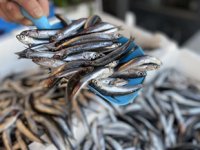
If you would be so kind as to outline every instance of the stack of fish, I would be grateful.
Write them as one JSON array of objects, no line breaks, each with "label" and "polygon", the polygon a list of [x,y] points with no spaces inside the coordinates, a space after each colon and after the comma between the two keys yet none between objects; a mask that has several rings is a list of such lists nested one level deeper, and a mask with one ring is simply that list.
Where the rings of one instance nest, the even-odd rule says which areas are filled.
[{"label": "stack of fish", "polygon": [[[71,100],[76,98],[80,91],[85,85],[90,84],[103,94],[114,96],[130,94],[142,88],[141,84],[133,86],[127,86],[127,79],[132,78],[146,77],[146,71],[158,69],[162,63],[159,60],[153,57],[144,55],[133,59],[128,62],[123,64],[119,64],[119,60],[123,58],[135,50],[135,46],[130,50],[133,39],[131,38],[125,43],[119,43],[120,36],[117,32],[120,28],[109,23],[103,22],[99,16],[95,15],[88,18],[83,18],[75,20],[68,24],[65,22],[66,26],[62,29],[48,30],[40,30],[36,29],[24,31],[17,36],[17,39],[29,47],[21,52],[18,52],[19,58],[26,58],[30,59],[37,64],[43,67],[52,69],[48,78],[43,83],[43,87],[51,87],[59,83],[59,81],[63,78],[67,79],[68,81],[66,92],[66,99]],[[116,85],[116,82],[123,82],[120,84]]]},{"label": "stack of fish", "polygon": [[157,76],[153,82],[147,87],[145,89],[142,96],[138,97],[134,104],[126,106],[120,110],[115,111],[115,115],[104,117],[106,118],[95,120],[91,125],[91,133],[86,136],[78,147],[76,148],[80,150],[94,149],[103,150],[146,150],[199,150],[200,148],[200,98],[200,82],[187,77],[181,73],[173,69],[167,69]]}]

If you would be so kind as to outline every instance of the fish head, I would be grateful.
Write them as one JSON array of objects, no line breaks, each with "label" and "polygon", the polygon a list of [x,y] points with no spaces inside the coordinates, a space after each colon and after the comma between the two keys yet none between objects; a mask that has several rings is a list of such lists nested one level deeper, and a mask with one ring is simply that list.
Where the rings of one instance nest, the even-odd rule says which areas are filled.
[{"label": "fish head", "polygon": [[28,45],[32,43],[31,41],[33,40],[29,37],[22,34],[20,34],[16,36],[17,39],[24,44]]},{"label": "fish head", "polygon": [[151,64],[147,66],[148,70],[156,70],[160,68],[160,65],[156,64]]}]

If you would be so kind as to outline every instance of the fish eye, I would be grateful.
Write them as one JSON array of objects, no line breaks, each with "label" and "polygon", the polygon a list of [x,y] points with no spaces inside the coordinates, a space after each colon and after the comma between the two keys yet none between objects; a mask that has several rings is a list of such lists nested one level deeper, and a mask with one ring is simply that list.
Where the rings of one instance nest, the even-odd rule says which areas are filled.
[{"label": "fish eye", "polygon": [[24,35],[19,36],[22,38],[20,39],[23,39],[24,41],[25,37]]},{"label": "fish eye", "polygon": [[139,72],[139,75],[142,76],[143,74],[143,72]]}]

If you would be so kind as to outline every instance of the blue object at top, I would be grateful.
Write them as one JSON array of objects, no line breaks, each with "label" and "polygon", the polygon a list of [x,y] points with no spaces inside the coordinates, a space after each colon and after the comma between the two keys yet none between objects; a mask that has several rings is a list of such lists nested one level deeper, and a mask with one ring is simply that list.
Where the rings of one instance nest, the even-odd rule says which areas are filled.
[{"label": "blue object at top", "polygon": [[57,23],[53,25],[50,25],[50,24],[47,17],[43,16],[39,18],[34,18],[25,11],[24,8],[21,7],[21,11],[23,15],[24,16],[28,19],[32,21],[35,26],[39,29],[58,29],[63,27],[64,26],[60,23]]}]

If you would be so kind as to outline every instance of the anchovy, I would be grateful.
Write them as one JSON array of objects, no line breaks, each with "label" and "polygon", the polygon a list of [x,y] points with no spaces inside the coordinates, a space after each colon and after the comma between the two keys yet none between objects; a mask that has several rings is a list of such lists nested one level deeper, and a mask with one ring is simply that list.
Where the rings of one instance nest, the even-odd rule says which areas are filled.
[{"label": "anchovy", "polygon": [[76,86],[75,88],[74,86],[74,91],[72,97],[75,98],[80,91],[80,89],[84,87],[85,85],[89,84],[90,81],[96,78],[106,78],[110,76],[113,72],[113,69],[111,68],[104,68],[100,69],[91,73],[88,73],[88,75],[80,79]]},{"label": "anchovy", "polygon": [[118,78],[116,79],[111,82],[111,85],[119,86],[123,86],[128,84],[128,81],[124,79],[120,78],[122,79]]},{"label": "anchovy", "polygon": [[21,113],[17,113],[15,116],[11,116],[6,118],[3,122],[0,123],[0,133],[9,128],[17,121],[18,117],[20,114]]},{"label": "anchovy", "polygon": [[95,120],[92,124],[92,128],[91,133],[93,140],[95,144],[95,146],[99,147],[98,148],[98,149],[102,149],[99,142],[100,142],[98,136],[97,130],[98,126],[96,121]]},{"label": "anchovy", "polygon": [[34,116],[34,120],[42,125],[47,131],[47,133],[49,137],[52,142],[56,147],[57,149],[61,150],[65,150],[67,149],[66,146],[64,138],[61,134],[59,130],[54,123],[50,118],[42,117],[44,116],[40,116],[36,115],[38,116]]},{"label": "anchovy", "polygon": [[40,143],[44,143],[43,140],[42,141],[39,137],[38,138],[36,134],[35,136],[33,132],[32,134],[32,131],[28,129],[20,119],[19,118],[16,122],[16,126],[18,130],[19,131],[29,139],[32,141],[39,142]]},{"label": "anchovy", "polygon": [[55,74],[57,75],[50,76],[49,79],[46,80],[51,80],[51,78],[56,78],[69,77],[75,73],[76,73],[82,69],[80,68],[73,68],[68,70]]},{"label": "anchovy", "polygon": [[82,19],[79,19],[75,21],[74,21],[68,26],[63,29],[55,34],[56,35],[52,36],[51,40],[54,41],[56,41],[61,40],[74,34],[83,26],[86,21],[86,19],[84,18],[80,18]]},{"label": "anchovy", "polygon": [[26,30],[21,32],[20,35],[22,35],[30,37],[37,39],[48,39],[52,36],[56,34],[59,30],[57,29],[34,29],[30,30]]},{"label": "anchovy", "polygon": [[149,55],[145,55],[143,56],[137,57],[131,60],[126,63],[122,64],[118,69],[118,71],[123,71],[127,70],[132,69],[140,70],[140,66],[142,69],[144,65],[145,67],[144,71],[145,69],[148,70],[146,71],[155,69],[160,68],[158,67],[162,64],[161,61],[154,57],[148,56]]},{"label": "anchovy", "polygon": [[79,107],[79,104],[77,100],[73,100],[72,103],[73,106],[77,116],[83,123],[87,130],[87,132],[90,132],[90,129],[89,124],[86,117],[85,113],[82,109],[82,108]]},{"label": "anchovy", "polygon": [[94,26],[92,26],[86,29],[79,33],[80,34],[95,33],[99,32],[103,32],[108,31],[113,29],[117,29],[120,27],[117,27],[111,24],[103,22],[100,23]]},{"label": "anchovy", "polygon": [[30,59],[37,58],[52,58],[53,57],[55,53],[51,52],[41,52],[35,51],[31,49],[27,49],[25,50],[20,52],[14,53],[17,54],[19,57],[19,59],[26,58],[32,58]]},{"label": "anchovy", "polygon": [[66,94],[67,92],[66,97],[67,95],[66,100],[68,100],[72,101],[74,98],[74,97],[77,93],[81,87],[80,88],[79,82],[83,77],[84,79],[84,76],[93,71],[93,67],[86,67],[88,68],[83,68],[83,69],[76,73],[69,79],[68,84],[66,90]]},{"label": "anchovy", "polygon": [[68,56],[69,55],[82,52],[87,51],[96,51],[101,48],[105,47],[110,46],[114,43],[110,41],[106,41],[108,42],[98,42],[88,43],[77,45],[70,47],[66,48],[56,52],[54,56],[54,58],[64,58]]},{"label": "anchovy", "polygon": [[114,72],[114,74],[110,77],[117,78],[122,78],[127,79],[128,77],[128,79],[132,78],[136,78],[145,77],[147,75],[146,71],[134,70],[130,69],[132,70],[120,71]]},{"label": "anchovy", "polygon": [[15,130],[15,135],[20,148],[22,149],[20,150],[29,150],[28,146],[24,139],[23,140],[22,136],[18,130],[16,132]]},{"label": "anchovy", "polygon": [[117,34],[108,34],[96,33],[92,33],[94,34],[83,35],[73,38],[69,40],[67,40],[62,43],[58,43],[56,44],[55,42],[55,51],[66,47],[73,46],[77,44],[80,45],[80,44],[95,42],[100,42],[113,41],[117,42],[117,38],[119,38],[119,35]]},{"label": "anchovy", "polygon": [[180,95],[177,93],[173,91],[166,91],[163,93],[173,98],[173,100],[177,102],[178,103],[189,106],[200,106],[200,103],[197,102],[192,100],[189,100],[185,98],[181,95]]},{"label": "anchovy", "polygon": [[74,136],[71,130],[71,128],[68,124],[67,121],[64,120],[64,119],[56,117],[53,117],[53,118],[57,123],[66,135],[72,138],[74,138]]},{"label": "anchovy", "polygon": [[120,47],[106,55],[106,56],[103,57],[93,61],[93,65],[96,66],[101,66],[111,63],[109,62],[113,62],[113,61],[118,59],[122,57],[124,54],[128,52],[128,48],[130,45],[132,41],[132,38],[130,38],[130,40]]},{"label": "anchovy", "polygon": [[34,39],[34,38],[22,35],[17,35],[16,38],[21,42],[24,44],[29,46],[30,47],[39,45],[44,44],[50,43],[49,42],[49,40],[42,40]]},{"label": "anchovy", "polygon": [[98,58],[104,56],[102,53],[94,52],[83,52],[81,53],[68,56],[64,59],[62,60],[67,61],[82,60],[93,60]]},{"label": "anchovy", "polygon": [[43,113],[50,114],[56,116],[65,116],[64,110],[62,110],[62,111],[57,109],[53,106],[46,105],[38,102],[34,102],[34,108],[38,111]]},{"label": "anchovy", "polygon": [[128,124],[124,122],[120,121],[116,121],[118,122],[108,124],[106,127],[103,128],[116,129],[127,131],[132,132],[134,131],[134,128]]},{"label": "anchovy", "polygon": [[61,66],[66,63],[67,62],[65,62],[61,60],[54,59],[50,58],[46,58],[43,57],[39,58],[33,58],[32,61],[37,64],[43,67],[48,68],[56,68],[60,66]]},{"label": "anchovy", "polygon": [[22,107],[18,106],[10,106],[12,107],[7,107],[6,109],[1,111],[0,114],[0,122],[2,122],[7,116],[13,114],[11,113],[18,111],[16,112],[21,112],[22,111]]},{"label": "anchovy", "polygon": [[24,114],[27,121],[27,124],[28,126],[34,134],[38,135],[39,133],[38,127],[36,123],[32,118],[31,111],[29,110],[30,111],[25,111]]},{"label": "anchovy", "polygon": [[143,87],[141,84],[134,86],[123,86],[121,87],[117,86],[109,85],[102,83],[97,80],[92,80],[92,85],[99,90],[102,94],[107,95],[115,96],[118,95],[123,95],[132,93],[136,91],[137,91]]},{"label": "anchovy", "polygon": [[83,146],[83,150],[88,150],[92,148],[93,142],[92,140],[89,140],[85,141],[85,142]]},{"label": "anchovy", "polygon": [[123,86],[129,83],[127,82],[129,81],[123,80],[125,79],[115,78],[106,78],[102,79],[98,79],[100,83],[101,82],[104,84],[112,85],[117,86]]},{"label": "anchovy", "polygon": [[12,146],[11,133],[11,129],[10,129],[3,131],[2,136],[2,140],[4,145],[7,150],[12,150]]},{"label": "anchovy", "polygon": [[106,138],[106,142],[107,140],[108,142],[112,147],[114,150],[123,150],[123,149],[119,143],[111,137],[107,136]]},{"label": "anchovy", "polygon": [[85,29],[86,29],[95,25],[103,21],[101,19],[98,15],[93,15],[89,17],[85,23],[84,28]]},{"label": "anchovy", "polygon": [[182,115],[178,106],[175,102],[172,101],[172,105],[174,113],[179,125],[179,129],[181,134],[185,133],[186,128],[184,124],[185,121]]}]

